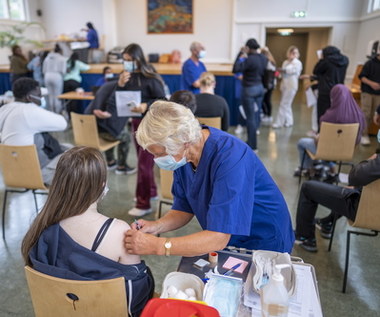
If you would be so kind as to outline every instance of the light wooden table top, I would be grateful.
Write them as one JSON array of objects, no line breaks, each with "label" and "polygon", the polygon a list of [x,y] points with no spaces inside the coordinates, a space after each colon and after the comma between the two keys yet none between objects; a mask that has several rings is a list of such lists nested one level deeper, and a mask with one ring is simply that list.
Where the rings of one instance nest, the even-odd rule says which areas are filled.
[{"label": "light wooden table top", "polygon": [[89,92],[79,93],[75,91],[70,92],[64,93],[58,96],[58,99],[69,100],[94,100],[95,97],[94,96],[92,92]]}]

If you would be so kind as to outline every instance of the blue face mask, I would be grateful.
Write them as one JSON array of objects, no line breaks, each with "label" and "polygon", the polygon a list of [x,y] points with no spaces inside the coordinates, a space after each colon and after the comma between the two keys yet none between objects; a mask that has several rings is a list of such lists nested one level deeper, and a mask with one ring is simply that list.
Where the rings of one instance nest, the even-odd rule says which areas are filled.
[{"label": "blue face mask", "polygon": [[30,97],[35,98],[33,99],[39,100],[40,104],[41,107],[45,109],[47,108],[46,99],[44,97],[34,96],[35,95],[30,95]]},{"label": "blue face mask", "polygon": [[162,169],[169,170],[173,171],[181,167],[187,163],[186,160],[186,158],[184,157],[178,162],[176,161],[172,155],[166,155],[166,156],[155,158],[154,159],[155,163]]},{"label": "blue face mask", "polygon": [[105,78],[108,79],[112,79],[114,76],[114,74],[112,73],[107,73],[106,75],[105,73]]},{"label": "blue face mask", "polygon": [[134,61],[123,61],[123,64],[124,70],[131,73],[135,71],[137,67],[136,66],[136,62]]},{"label": "blue face mask", "polygon": [[201,59],[206,57],[206,51],[205,50],[201,50],[198,55],[198,58]]},{"label": "blue face mask", "polygon": [[377,135],[377,139],[380,144],[380,130],[379,128]]}]

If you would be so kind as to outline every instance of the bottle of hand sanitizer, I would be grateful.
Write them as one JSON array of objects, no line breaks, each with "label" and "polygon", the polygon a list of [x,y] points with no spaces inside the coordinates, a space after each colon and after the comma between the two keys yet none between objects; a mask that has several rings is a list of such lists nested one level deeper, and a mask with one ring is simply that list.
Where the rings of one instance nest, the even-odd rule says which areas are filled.
[{"label": "bottle of hand sanitizer", "polygon": [[287,290],[284,284],[284,278],[281,273],[281,269],[289,267],[289,264],[280,264],[274,266],[274,273],[271,277],[268,284],[264,286],[261,292],[261,297],[262,317],[270,317],[274,316],[279,317],[286,317],[288,313],[289,295]]}]

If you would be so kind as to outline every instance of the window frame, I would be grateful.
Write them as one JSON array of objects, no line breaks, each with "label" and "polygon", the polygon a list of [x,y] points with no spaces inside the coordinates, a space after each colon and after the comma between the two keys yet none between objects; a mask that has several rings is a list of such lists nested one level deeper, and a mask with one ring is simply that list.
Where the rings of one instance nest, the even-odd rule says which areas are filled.
[{"label": "window frame", "polygon": [[23,18],[19,19],[13,18],[11,16],[10,1],[12,0],[4,0],[5,2],[5,4],[7,16],[3,18],[0,18],[0,21],[20,22],[24,22],[28,21],[27,10],[27,5],[25,0],[21,0],[22,6],[22,11]]}]

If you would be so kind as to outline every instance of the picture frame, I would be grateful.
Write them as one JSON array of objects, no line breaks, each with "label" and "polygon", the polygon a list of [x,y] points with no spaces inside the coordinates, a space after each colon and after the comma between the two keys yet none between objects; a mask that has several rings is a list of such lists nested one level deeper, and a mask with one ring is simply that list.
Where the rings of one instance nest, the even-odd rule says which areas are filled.
[{"label": "picture frame", "polygon": [[193,0],[147,0],[147,26],[148,34],[189,34],[193,33]]}]

